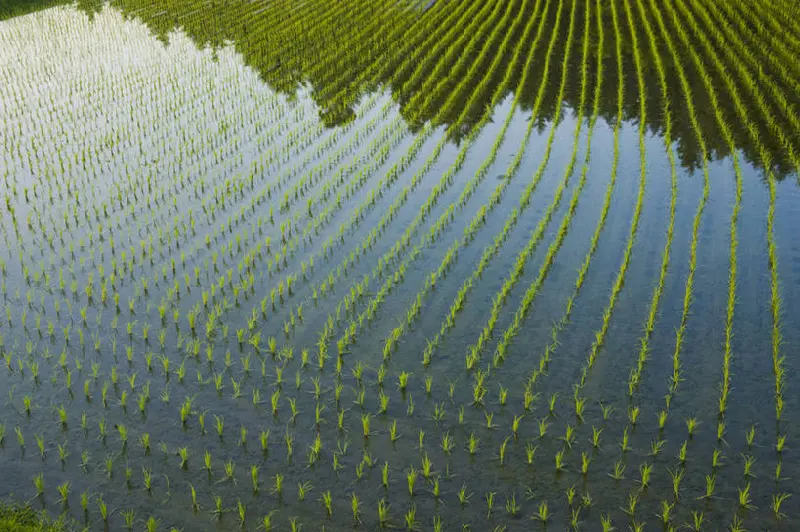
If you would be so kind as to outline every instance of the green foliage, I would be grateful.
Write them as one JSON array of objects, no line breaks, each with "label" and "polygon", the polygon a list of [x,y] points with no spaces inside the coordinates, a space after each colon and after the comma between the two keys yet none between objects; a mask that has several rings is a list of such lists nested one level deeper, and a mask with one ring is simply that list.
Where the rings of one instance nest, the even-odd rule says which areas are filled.
[{"label": "green foliage", "polygon": [[36,511],[29,507],[2,504],[0,507],[0,530],[7,532],[60,532],[70,530],[69,524],[63,517],[56,520],[52,520],[44,513]]}]

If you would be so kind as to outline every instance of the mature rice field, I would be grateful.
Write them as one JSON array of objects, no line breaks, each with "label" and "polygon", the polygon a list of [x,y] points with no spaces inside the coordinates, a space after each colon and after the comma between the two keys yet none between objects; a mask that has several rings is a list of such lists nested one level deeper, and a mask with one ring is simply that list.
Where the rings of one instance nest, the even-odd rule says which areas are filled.
[{"label": "mature rice field", "polygon": [[0,388],[0,499],[29,505],[91,530],[539,530],[800,530],[798,388],[795,384],[800,326],[800,6],[785,0],[340,0],[108,0],[41,0],[0,4],[0,231]]}]

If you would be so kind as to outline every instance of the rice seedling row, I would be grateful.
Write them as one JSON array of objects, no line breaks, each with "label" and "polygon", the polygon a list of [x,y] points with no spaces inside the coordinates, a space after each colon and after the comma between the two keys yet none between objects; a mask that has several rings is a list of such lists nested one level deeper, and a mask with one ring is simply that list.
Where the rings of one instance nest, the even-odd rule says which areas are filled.
[{"label": "rice seedling row", "polygon": [[[382,27],[377,24],[367,29],[358,37],[354,38],[351,44],[352,48],[348,47],[348,51],[353,50],[347,56],[343,55],[337,63],[340,72],[346,70],[346,63],[350,56],[364,54],[371,54],[371,50],[376,31],[385,31],[385,26],[392,28],[387,38],[389,42],[402,43],[403,52],[398,57],[405,57],[405,53],[411,48],[414,41],[418,36],[432,37],[436,32],[423,33],[422,29],[433,28],[437,30],[450,27],[451,19],[462,10],[464,6],[460,6],[456,9],[440,9],[425,22],[425,28],[421,28],[422,24],[415,24],[413,19],[401,17],[403,12],[400,8],[394,12],[396,17]],[[362,82],[370,77],[375,68],[380,67],[379,62],[373,61],[365,68],[357,80],[341,77],[335,82],[321,88],[320,93],[321,99],[328,99],[339,104],[346,98],[347,89],[353,86],[355,82]],[[382,76],[378,75],[378,79],[382,79]],[[391,72],[389,69],[383,72]],[[413,5],[410,9],[414,9]]]},{"label": "rice seedling row", "polygon": [[[798,90],[797,82],[790,71],[795,66],[790,62],[784,61],[789,56],[785,44],[778,39],[776,35],[769,32],[763,21],[755,16],[746,4],[739,2],[737,6],[738,11],[734,11],[731,6],[723,6],[725,18],[725,26],[729,31],[728,35],[733,35],[730,31],[742,31],[745,24],[750,24],[758,31],[759,39],[755,41],[759,51],[775,70],[783,82]],[[779,101],[785,99],[786,95],[779,91],[775,91],[772,96]],[[750,57],[751,61],[753,56],[748,50]],[[759,76],[766,75],[759,71]],[[735,25],[735,28],[731,28],[731,24]],[[711,9],[717,9],[714,5]]]},{"label": "rice seedling row", "polygon": [[[440,265],[434,273],[430,274],[415,300],[415,305],[422,305],[417,302],[421,297],[434,288],[438,279],[447,273],[448,266],[457,256],[458,248],[467,245],[474,240],[476,231],[481,228],[488,214],[499,202],[508,183],[518,170],[533,128],[534,119],[537,115],[546,79],[546,75],[540,85],[539,96],[533,108],[531,119],[520,144],[520,148],[504,174],[504,181],[495,188],[487,207],[483,206],[465,229],[463,240],[457,240],[449,249]],[[463,303],[469,290],[483,271],[490,257],[494,256],[518,218],[518,212],[516,209],[503,227],[502,233],[494,237],[493,244],[485,249],[475,271],[464,283],[451,307],[447,320],[433,340],[427,342],[423,357],[423,365],[427,367],[430,363],[432,354],[447,329],[453,326],[455,318]],[[406,324],[402,324],[386,337],[383,344],[390,347],[384,354],[388,355],[399,340],[406,326],[411,326],[414,319],[419,317],[418,308],[414,307],[417,311],[407,310],[406,315],[411,317]],[[521,206],[527,206],[531,195],[539,181],[535,178],[527,185],[522,194]],[[543,26],[544,15],[540,20],[534,45],[530,48],[525,64],[530,62],[536,49]],[[503,134],[497,136],[492,148],[493,152],[499,149]],[[487,171],[491,158],[484,161],[479,171]],[[515,64],[522,49],[518,47],[511,62]],[[526,28],[525,35],[532,29],[533,17]],[[509,114],[501,132],[508,126],[511,116]],[[527,70],[519,84],[525,85]],[[539,13],[537,5],[533,13]],[[512,108],[519,103],[515,99]],[[545,73],[549,73],[549,68],[545,67]],[[541,177],[541,173],[537,173],[535,177]],[[550,5],[546,3],[545,12]]]},{"label": "rice seedling row", "polygon": [[[785,370],[783,366],[784,358],[780,353],[781,345],[780,317],[781,305],[777,268],[777,258],[775,250],[774,230],[775,188],[772,172],[770,156],[758,137],[753,124],[745,107],[738,94],[736,88],[729,85],[728,89],[735,106],[739,119],[745,123],[759,150],[766,169],[766,178],[769,188],[769,208],[767,216],[767,252],[769,261],[770,279],[770,298],[772,322],[771,332],[772,356],[772,368],[775,381],[774,389],[775,411],[776,422],[780,423],[783,412],[783,395]],[[776,446],[781,445],[786,436],[781,433],[779,424],[776,433]],[[741,203],[741,193],[737,187],[737,203]],[[760,110],[767,113],[763,106],[759,106]],[[711,53],[712,61],[717,57]],[[724,409],[720,408],[720,414],[724,414]],[[719,69],[719,63],[716,59],[715,64]],[[701,34],[701,42],[706,43]],[[735,272],[735,262],[731,269]],[[690,18],[690,23],[694,23],[694,19]]]},{"label": "rice seedling row", "polygon": [[[386,254],[378,260],[377,272],[381,272],[386,267],[390,265],[392,260],[410,244],[413,232],[425,219],[430,214],[432,206],[438,197],[452,181],[452,177],[463,163],[470,139],[474,139],[473,135],[458,153],[455,161],[432,190],[426,202],[417,216],[404,233],[401,240],[395,243],[390,252]],[[357,260],[358,256],[366,252],[380,233],[374,228],[354,255],[353,252],[345,263],[336,268],[337,275]],[[437,145],[431,155],[425,163],[414,175],[412,179],[412,187],[431,169],[434,162],[444,146],[444,138]],[[351,287],[349,294],[363,293],[366,289],[370,276],[364,276],[355,287]],[[480,180],[483,176],[479,174],[470,181],[471,186],[462,191],[460,205],[464,202],[468,196],[470,191]],[[328,325],[321,335],[321,343],[330,336],[334,313],[330,313],[327,321]],[[453,219],[451,215],[446,214],[453,209],[452,205],[437,223],[437,232],[441,232],[441,227]],[[391,207],[377,227],[379,231],[385,223],[391,220],[396,211]],[[340,314],[342,306],[347,307],[350,300],[345,299],[336,306],[336,315]],[[387,291],[397,276],[395,273],[384,285],[382,291]],[[406,259],[407,263],[420,252],[418,245]],[[333,284],[335,278],[329,275],[329,284]],[[495,101],[501,93],[498,89],[495,93]],[[488,120],[488,110],[483,116],[484,121]],[[407,193],[397,199],[406,200]],[[377,275],[374,267],[372,277]],[[347,343],[341,341],[343,349]],[[359,317],[359,321],[363,321],[363,317]],[[457,89],[453,94],[459,94]],[[351,329],[355,322],[351,322]]]},{"label": "rice seedling row", "polygon": [[[732,350],[730,333],[732,329],[731,323],[735,301],[736,267],[736,224],[741,203],[741,191],[742,173],[735,155],[733,160],[736,176],[736,195],[731,222],[731,258],[728,309],[727,313],[725,351],[723,362],[723,379],[720,398],[719,409],[720,419],[717,426],[718,442],[723,437],[725,425],[723,416],[728,407],[727,402],[727,396],[729,388],[729,367]],[[718,105],[714,89],[706,83],[706,89],[710,95],[722,130],[726,133],[726,141],[732,145],[733,141]],[[779,509],[783,497],[782,493],[775,493],[773,500],[774,504],[773,508],[776,519],[782,515]],[[692,53],[693,58],[702,71],[702,61],[696,53]],[[752,428],[747,436],[748,446],[752,443],[755,432]],[[712,469],[712,476],[708,478],[708,490],[713,490],[714,477]],[[681,26],[677,26],[679,35],[684,39],[686,35]],[[775,474],[776,481],[780,478],[780,459]],[[719,449],[715,449],[713,465],[716,465]],[[785,437],[778,434],[778,442],[785,441]],[[776,325],[773,320],[773,340]],[[672,10],[674,21],[677,14]],[[781,404],[776,396],[776,405]],[[734,519],[741,519],[737,514]],[[776,390],[780,390],[780,386],[776,386]]]},{"label": "rice seedling row", "polygon": [[[680,357],[683,348],[686,328],[692,301],[697,263],[698,234],[703,215],[710,191],[707,150],[702,131],[692,101],[692,90],[683,68],[678,59],[674,44],[668,33],[666,33],[660,11],[653,8],[652,1],[650,7],[655,16],[655,20],[676,66],[684,97],[688,108],[693,130],[702,154],[703,166],[703,192],[695,213],[692,226],[692,237],[690,248],[689,268],[684,291],[680,324],[675,333],[675,345],[672,357],[672,375],[667,378],[668,390],[665,396],[665,406],[668,411],[672,398],[677,393],[679,385],[682,379],[681,374],[682,367]],[[657,56],[658,52],[651,44],[656,61],[660,61]]]},{"label": "rice seedling row", "polygon": [[[512,164],[504,174],[505,178],[495,189],[490,199],[488,208],[483,206],[469,224],[465,232],[463,241],[457,240],[447,251],[443,260],[436,271],[426,276],[426,280],[415,298],[414,306],[406,311],[407,321],[393,330],[384,342],[384,359],[388,358],[407,326],[411,326],[414,320],[418,316],[422,298],[434,288],[437,281],[446,271],[450,263],[455,260],[462,243],[468,244],[474,237],[474,233],[479,229],[493,207],[497,205],[504,190],[515,174],[530,135],[533,121],[531,120]],[[510,111],[493,144],[489,155],[479,167],[477,175],[484,177],[490,166],[495,159],[517,105],[517,101],[513,101]],[[427,238],[420,245],[433,244],[440,232],[437,228],[450,212],[449,208],[437,224],[433,226]],[[386,293],[393,283],[395,278],[389,277],[374,301],[380,301],[381,293]],[[459,198],[459,205],[463,205],[474,188],[465,188],[463,194]],[[338,341],[346,345],[354,340],[348,331]],[[538,19],[534,16],[529,20],[525,32],[526,36],[532,29],[534,21]],[[538,180],[534,180],[525,193],[528,198]],[[378,302],[369,307],[366,315],[369,320]],[[521,48],[517,47],[511,64],[516,64]],[[535,50],[538,39],[531,48],[529,60]],[[508,43],[506,38],[499,49],[503,51]],[[364,319],[359,315],[358,319],[360,323]],[[489,71],[494,71],[494,63]],[[534,8],[534,13],[538,13],[538,9]],[[495,59],[502,57],[499,53]]]},{"label": "rice seedling row", "polygon": [[[442,214],[429,231],[427,237],[422,237],[421,241],[397,268],[394,275],[389,276],[376,294],[369,302],[366,309],[359,314],[350,324],[343,336],[336,341],[340,351],[353,343],[359,327],[365,320],[370,321],[374,316],[379,305],[385,296],[402,278],[402,273],[408,265],[419,256],[421,248],[426,242],[430,243],[436,239],[453,219],[453,212],[455,208],[463,207],[478,185],[485,176],[489,167],[493,162],[513,114],[515,108],[513,104],[487,158],[483,161],[476,174],[463,189],[456,202],[452,203]],[[463,164],[467,145],[459,153],[454,164],[450,166],[443,176],[442,183],[447,184]],[[434,189],[435,195],[430,196],[422,211],[415,220],[422,220],[431,210],[431,206],[441,192]],[[396,328],[392,334],[392,339],[387,342],[384,348],[385,359],[393,348],[395,339],[402,333],[402,328]],[[411,239],[411,234],[407,231],[407,241]],[[452,255],[452,251],[448,250],[448,254]]]},{"label": "rice seedling row", "polygon": [[[628,382],[628,414],[629,424],[624,428],[622,446],[623,461],[628,447],[628,431],[635,432],[641,409],[634,394],[638,390],[644,365],[648,357],[650,336],[654,328],[669,262],[671,246],[674,233],[675,211],[677,191],[677,181],[674,158],[672,150],[670,103],[663,66],[658,55],[652,30],[644,15],[641,3],[637,1],[638,13],[644,23],[645,29],[658,72],[662,93],[662,112],[664,113],[665,127],[663,138],[669,162],[671,189],[667,235],[657,282],[651,298],[643,335],[639,340],[640,347],[634,367],[630,371]],[[640,465],[639,486],[633,489],[628,495],[629,506],[628,510],[633,530],[643,526],[635,517],[635,507],[641,492],[649,487],[653,474],[653,464],[646,461]],[[582,381],[574,387],[573,399],[578,428],[571,431],[568,424],[565,442],[571,448],[571,439],[579,436],[580,426],[584,416],[586,397],[579,394],[586,381]],[[641,58],[638,46],[638,39],[632,21],[632,10],[630,3],[626,1],[624,7],[634,49],[634,56],[637,67],[637,77],[641,83]],[[603,430],[593,425],[589,449],[582,453],[582,473],[586,475],[592,459],[587,457],[600,447],[600,436]],[[668,525],[671,521],[672,512],[677,502],[662,501],[661,510],[657,515],[663,524]],[[604,420],[608,417],[616,402],[606,397],[602,406]],[[658,438],[651,447],[651,455],[654,459],[660,452],[665,442]],[[659,414],[659,430],[663,429],[667,416],[667,410],[662,410]],[[624,466],[624,461],[616,462],[613,477],[620,478],[622,474],[619,469]],[[615,10],[613,14],[615,21],[615,31],[619,30]],[[547,358],[543,356],[544,367],[540,366],[539,371],[543,370],[547,363]]]},{"label": "rice seedling row", "polygon": [[[420,63],[407,62],[409,49],[415,55],[425,50],[432,50],[431,46],[445,39],[449,40],[455,33],[451,31],[455,27],[459,27],[475,13],[479,6],[474,4],[463,4],[454,9],[437,9],[432,16],[420,25],[412,26],[412,30],[402,34],[398,41],[402,43],[401,53],[396,56],[394,62],[383,63],[376,61],[370,64],[357,78],[356,83],[361,82],[365,79],[383,79],[389,72],[402,84],[404,79],[410,79],[409,72],[412,67],[418,68]],[[346,88],[342,87],[332,99],[337,102]]]},{"label": "rice seedling row", "polygon": [[735,48],[739,55],[734,58],[732,50],[726,46],[720,46],[728,60],[736,59],[737,71],[740,75],[746,88],[753,96],[759,110],[770,128],[773,135],[779,140],[796,170],[799,166],[797,154],[787,136],[779,125],[765,97],[758,87],[766,87],[770,94],[775,100],[775,104],[782,110],[794,130],[798,129],[800,122],[794,111],[789,105],[787,99],[777,88],[771,78],[760,69],[758,84],[750,72],[739,59],[744,56],[748,61],[750,68],[757,68],[757,63],[750,52],[744,47],[736,34],[730,32],[727,23],[717,10],[711,10],[716,19],[721,21],[722,33],[718,30],[716,25],[710,25],[711,20],[708,11],[700,4],[697,9],[709,29],[710,35],[717,41],[718,45],[725,40],[733,43]]},{"label": "rice seedling row", "polygon": [[[608,304],[603,312],[603,322],[599,330],[595,331],[595,337],[589,349],[589,354],[585,363],[580,370],[581,375],[575,386],[577,391],[583,387],[590,371],[604,343],[612,315],[619,293],[622,289],[632,253],[633,246],[635,241],[642,208],[646,182],[647,166],[644,138],[644,120],[647,111],[647,107],[643,89],[643,83],[637,41],[633,39],[634,53],[634,62],[637,66],[636,71],[639,90],[640,115],[643,119],[640,123],[638,139],[640,158],[640,176],[636,201],[625,250],[617,275],[612,286]],[[612,11],[616,20],[616,7],[612,3]]]},{"label": "rice seedling row", "polygon": [[[780,419],[782,407],[781,389],[783,372],[780,366],[782,362],[780,355],[780,298],[778,293],[777,270],[777,265],[774,261],[774,244],[772,232],[774,209],[774,190],[771,185],[770,190],[770,211],[768,215],[767,242],[770,260],[771,298],[772,314],[773,318],[772,335],[773,368],[776,376],[776,417]],[[770,158],[765,149],[758,139],[755,127],[740,98],[737,89],[732,84],[728,84],[728,91],[735,105],[739,117],[746,125],[758,148],[767,169],[767,182],[772,182],[773,178],[770,168]],[[726,334],[726,363],[723,376],[723,389],[720,401],[720,414],[723,415],[727,406],[728,378],[729,371],[728,366],[730,337]],[[737,181],[737,205],[735,209],[734,219],[736,218],[741,202],[740,181]],[[717,68],[720,69],[720,62],[716,55],[706,45],[706,50]],[[735,279],[736,265],[735,258],[731,260],[731,285],[735,287]],[[735,294],[730,294],[729,320],[733,319],[733,309]],[[736,240],[736,233],[732,232],[731,242],[732,256],[735,257]],[[691,25],[695,26],[696,20],[686,11]],[[709,44],[701,32],[700,41],[705,45]],[[730,76],[723,76],[727,80]]]},{"label": "rice seedling row", "polygon": [[[623,260],[614,282],[609,302],[603,314],[603,324],[600,330],[595,332],[595,339],[592,344],[589,355],[580,372],[580,379],[572,385],[575,414],[579,424],[584,418],[586,399],[581,392],[607,332],[610,318],[628,266],[642,206],[646,172],[646,160],[644,154],[643,128],[639,126],[640,176],[635,208]],[[572,447],[577,435],[577,429],[568,423],[563,439],[564,447],[555,453],[556,474],[565,471],[565,453]],[[530,404],[534,397],[532,388],[541,373],[545,371],[549,361],[551,348],[554,344],[549,345],[540,361],[539,369],[534,372],[526,387],[526,403]],[[643,97],[640,59],[636,40],[634,36],[632,40],[638,81],[640,92],[640,114],[646,117],[646,102]],[[618,42],[620,38],[616,4],[612,3],[611,10]],[[582,456],[582,472],[586,475],[591,459],[585,452]],[[546,416],[540,423],[540,438],[546,434],[548,424]],[[554,414],[557,394],[553,394],[549,401],[550,416]],[[602,431],[594,427],[593,443],[596,449],[599,444],[599,435]],[[564,324],[570,313],[573,299],[569,299],[567,312],[560,323]],[[603,420],[608,419],[612,406],[604,407]],[[579,289],[583,278],[579,272],[579,283],[575,283]],[[622,96],[622,89],[618,87],[618,95]],[[556,328],[556,334],[551,335],[554,341],[558,333]],[[615,162],[611,172],[615,172]],[[510,338],[508,334],[503,338]],[[536,288],[535,283],[531,288]],[[618,83],[622,84],[622,78]],[[536,292],[531,291],[532,296]],[[630,12],[626,9],[629,17]],[[589,263],[585,260],[584,265]]]},{"label": "rice seedling row", "polygon": [[[424,165],[421,170],[415,173],[415,177],[421,177],[425,175],[438,157],[444,145],[445,138],[443,138],[437,145],[433,152]],[[318,289],[324,294],[328,285],[333,285],[333,278],[329,275],[328,279],[324,280]],[[341,241],[345,230],[343,226],[340,226],[338,237]],[[362,253],[366,251],[372,245],[370,241],[366,245],[362,245],[361,248]],[[348,258],[351,263],[358,258],[358,254],[353,255],[352,251]],[[348,264],[346,262],[344,268],[339,267],[335,268],[338,275],[342,270],[347,271]],[[421,142],[412,146],[412,154],[416,156],[416,150],[421,144]],[[387,221],[385,222],[391,221],[391,217],[384,217],[381,222]],[[377,233],[373,229],[372,237],[376,238]],[[327,247],[322,249],[325,256],[327,254]],[[407,197],[407,193],[399,198],[405,200]],[[289,316],[294,315],[294,309],[293,309]],[[416,184],[417,180],[413,180],[411,184]],[[396,175],[395,166],[392,170]],[[314,292],[315,294],[318,288],[314,288]],[[393,213],[394,211],[390,209],[389,213]],[[457,90],[454,94],[458,94]],[[357,217],[355,221],[359,221]]]},{"label": "rice seedling row", "polygon": [[[664,289],[664,284],[670,260],[670,255],[675,227],[675,215],[677,196],[677,180],[675,160],[672,145],[672,131],[671,104],[666,83],[666,74],[655,44],[655,37],[649,22],[644,14],[641,2],[637,0],[637,12],[644,24],[651,53],[657,69],[662,98],[661,102],[665,125],[663,138],[669,164],[671,189],[667,232],[658,279],[651,298],[647,319],[643,328],[644,332],[639,341],[640,346],[635,368],[632,368],[628,381],[628,393],[629,399],[633,398],[634,394],[639,388],[645,363],[649,355],[649,345],[659,310],[659,305]],[[626,15],[632,29],[632,20],[633,16],[630,4],[627,0],[625,4]],[[631,39],[635,47],[638,42],[638,38],[634,32]]]},{"label": "rice seedling row", "polygon": [[764,18],[771,24],[774,29],[780,29],[785,27],[788,31],[780,33],[791,43],[795,45],[800,41],[800,37],[797,27],[791,23],[785,25],[780,22],[779,15],[796,13],[797,7],[793,5],[784,3],[777,4],[773,2],[767,2],[767,7],[764,11]]},{"label": "rice seedling row", "polygon": [[[592,112],[590,116],[586,150],[579,181],[572,195],[569,206],[547,251],[535,280],[527,288],[509,326],[505,330],[494,351],[492,362],[485,371],[475,371],[475,381],[473,385],[473,402],[477,405],[484,404],[484,398],[487,394],[490,377],[497,375],[491,368],[497,368],[505,362],[507,350],[520,328],[555,261],[555,257],[560,249],[570,227],[582,192],[586,182],[591,151],[593,134],[599,108],[599,97],[602,86],[602,67],[598,65],[598,77],[593,98]],[[587,90],[587,71],[591,14],[591,6],[588,2],[585,6],[582,62],[583,68],[581,101],[585,102]],[[535,398],[528,386],[522,398],[523,412],[521,416],[515,416],[512,425],[512,432],[516,437],[521,419],[530,411]],[[570,163],[567,168],[572,173],[577,153],[578,137],[578,129],[582,126],[584,106],[580,105],[578,112],[578,118]],[[529,465],[533,462],[532,457],[526,457]]]},{"label": "rice seedling row", "polygon": [[[491,335],[498,318],[500,309],[506,300],[510,291],[520,278],[525,263],[540,241],[545,230],[558,206],[569,179],[573,173],[577,155],[579,134],[582,127],[584,106],[580,104],[573,139],[573,146],[571,156],[554,196],[527,242],[526,246],[517,255],[513,268],[506,277],[500,291],[492,297],[493,304],[489,318],[480,333],[477,340],[467,348],[465,363],[467,370],[472,371],[480,361],[480,354]],[[528,288],[510,326],[506,329],[493,357],[493,365],[498,365],[504,358],[506,344],[514,335],[531,304],[552,263],[553,257],[569,226],[569,221],[577,205],[577,201],[582,189],[583,180],[575,189],[572,200],[565,214],[564,219],[551,247],[545,257],[536,279]],[[544,155],[536,171],[535,182],[541,174],[549,161],[550,148],[553,142],[558,113],[549,134]],[[570,26],[568,30],[564,66],[569,62],[574,27],[575,13],[577,5],[573,3],[570,15]],[[562,68],[561,93],[563,93],[566,77],[566,68]],[[586,87],[582,83],[582,97],[585,101]],[[588,39],[588,21],[587,19],[584,41]],[[588,54],[588,47],[584,45],[584,55]],[[587,143],[587,150],[590,145],[591,131]]]},{"label": "rice seedling row", "polygon": [[[590,241],[590,246],[578,272],[571,295],[568,297],[564,313],[554,324],[549,333],[551,341],[546,344],[543,354],[539,357],[538,367],[532,370],[529,378],[525,384],[522,400],[523,407],[526,412],[531,409],[536,396],[535,387],[540,378],[547,375],[546,371],[552,356],[558,346],[559,335],[563,332],[569,323],[574,305],[584,284],[594,255],[597,250],[599,240],[607,218],[612,196],[616,183],[619,152],[618,148],[624,93],[623,77],[619,75],[617,84],[618,116],[617,122],[614,127],[614,156],[610,172],[610,178],[607,185],[602,209]],[[602,18],[602,10],[599,4],[597,10],[599,49],[602,49],[605,37],[601,24]],[[602,85],[602,55],[598,54],[598,77],[595,89],[595,102],[597,102],[598,94]],[[620,46],[621,42],[617,37],[616,42],[616,55],[619,69],[622,59]],[[614,24],[616,34],[618,34],[618,25]]]},{"label": "rice seedling row", "polygon": [[[446,87],[446,81],[450,78],[441,76],[441,72],[434,69],[430,76],[439,80],[432,90],[416,91],[410,99],[408,104],[418,110],[418,115],[423,115],[430,110],[432,102],[441,99],[442,92]],[[467,68],[480,68],[480,62],[476,60],[469,64],[467,62],[472,47],[480,42],[476,39],[471,39],[456,61],[454,65],[449,67],[451,79],[457,79]],[[518,22],[519,16],[523,11],[515,0],[507,3],[502,16],[497,23],[499,27],[505,28],[512,14],[516,12],[514,23]],[[502,4],[498,2],[490,15],[494,21]],[[507,36],[510,37],[513,33],[514,24],[508,30]],[[478,58],[483,59],[482,55]]]}]

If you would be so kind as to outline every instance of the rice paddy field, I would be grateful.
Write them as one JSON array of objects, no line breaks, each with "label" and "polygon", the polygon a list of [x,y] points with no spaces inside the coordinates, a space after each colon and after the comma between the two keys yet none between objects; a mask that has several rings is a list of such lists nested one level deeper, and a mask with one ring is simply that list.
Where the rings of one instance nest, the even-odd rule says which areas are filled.
[{"label": "rice paddy field", "polygon": [[800,330],[800,6],[788,0],[305,0],[137,0],[5,1],[0,4],[0,307],[0,500],[28,505],[90,530],[603,530],[800,530],[798,353]]}]

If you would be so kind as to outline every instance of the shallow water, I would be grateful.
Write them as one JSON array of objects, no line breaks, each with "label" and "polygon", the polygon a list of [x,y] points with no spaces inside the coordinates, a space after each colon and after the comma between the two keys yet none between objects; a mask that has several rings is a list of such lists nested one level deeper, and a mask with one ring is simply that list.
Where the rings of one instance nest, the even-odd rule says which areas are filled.
[{"label": "shallow water", "polygon": [[[16,3],[0,15],[2,221],[0,346],[4,359],[0,423],[0,497],[68,516],[91,529],[143,528],[151,515],[162,529],[225,530],[241,525],[254,531],[272,509],[274,530],[318,529],[377,528],[380,500],[390,505],[388,525],[418,529],[527,529],[547,508],[547,526],[598,529],[607,515],[617,529],[646,525],[688,525],[702,512],[705,529],[796,529],[799,503],[792,496],[774,513],[773,497],[790,493],[800,465],[793,450],[799,409],[794,383],[800,272],[795,104],[798,66],[780,59],[797,48],[796,34],[774,37],[777,6],[765,7],[752,34],[740,37],[752,52],[737,65],[719,43],[756,16],[745,3],[725,7],[717,35],[701,24],[712,5],[678,0],[663,5],[660,22],[649,4],[618,1],[612,4],[519,1],[509,4],[362,2],[254,3],[116,1]],[[675,354],[692,254],[693,222],[704,188],[703,159],[679,72],[659,22],[672,38],[706,148],[709,190],[697,232],[694,282],[681,350]],[[741,181],[727,407],[720,416],[730,276],[731,226],[738,176]],[[674,229],[663,284],[637,388],[629,393],[665,251],[674,190]],[[775,239],[783,410],[776,421],[770,229]],[[670,100],[671,144],[665,145],[666,107],[647,31],[654,31]],[[680,384],[669,394],[675,360],[680,360]],[[681,30],[696,44],[695,57],[683,45]],[[774,185],[774,225],[770,223],[770,178]],[[731,130],[728,138],[718,122],[714,104]],[[786,102],[786,119],[770,127]],[[640,216],[631,233],[641,186]],[[333,31],[344,16],[352,26]],[[66,502],[56,488],[69,484]],[[301,501],[298,484],[311,489]],[[703,497],[713,477],[713,497]]]}]

